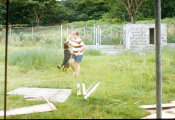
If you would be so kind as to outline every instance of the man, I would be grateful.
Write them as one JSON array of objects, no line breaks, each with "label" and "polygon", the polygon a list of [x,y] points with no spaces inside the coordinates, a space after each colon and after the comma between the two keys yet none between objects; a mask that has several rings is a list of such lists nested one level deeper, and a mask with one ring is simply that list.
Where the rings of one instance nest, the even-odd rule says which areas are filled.
[{"label": "man", "polygon": [[[73,52],[73,54],[71,58],[70,62],[73,72],[73,76],[79,76],[80,72],[80,64],[82,60],[83,56],[83,51],[84,51],[86,47],[83,41],[80,39],[78,31],[73,31],[71,35],[71,36],[68,37],[67,42],[69,44],[71,44]],[[75,68],[74,61],[76,61],[77,69],[77,71]],[[71,38],[72,36],[72,40]]]}]

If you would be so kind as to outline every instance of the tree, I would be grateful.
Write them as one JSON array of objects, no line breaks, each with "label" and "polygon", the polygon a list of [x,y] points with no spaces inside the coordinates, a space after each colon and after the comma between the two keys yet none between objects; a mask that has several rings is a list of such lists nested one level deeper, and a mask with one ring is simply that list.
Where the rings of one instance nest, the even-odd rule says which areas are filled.
[{"label": "tree", "polygon": [[123,21],[129,21],[129,16],[126,10],[125,9],[125,8],[122,3],[117,0],[107,0],[106,5],[107,6],[109,10],[108,10],[109,12],[104,13],[102,17],[104,19],[102,20],[108,21],[114,23],[119,23]]},{"label": "tree", "polygon": [[9,7],[9,24],[29,24],[30,22],[30,18],[29,14],[30,16],[30,10],[29,12],[28,6],[30,3],[26,1],[16,1],[14,0],[10,2]]},{"label": "tree", "polygon": [[30,5],[31,11],[32,12],[31,15],[33,15],[34,19],[35,17],[36,24],[38,27],[40,23],[40,19],[44,17],[44,12],[46,11],[43,11],[47,9],[44,4],[44,2],[34,1],[32,1]]},{"label": "tree", "polygon": [[67,13],[66,9],[62,3],[63,2],[57,2],[54,0],[50,0],[46,2],[45,5],[46,7],[47,5],[47,9],[45,9],[45,13],[43,19],[42,17],[42,22],[45,24],[56,24],[61,23],[65,20],[67,20]]},{"label": "tree", "polygon": [[145,0],[119,0],[124,6],[128,13],[130,17],[132,23],[135,24],[135,20],[136,14],[137,13],[139,8],[140,8],[142,4]]},{"label": "tree", "polygon": [[64,5],[67,9],[68,17],[67,17],[69,21],[69,22],[78,21],[95,20],[101,19],[103,14],[104,13],[108,11],[108,9],[105,3],[105,0],[66,0],[65,2],[64,0]]},{"label": "tree", "polygon": [[5,20],[6,11],[6,7],[5,2],[0,2],[0,24],[5,24],[6,18]]},{"label": "tree", "polygon": [[162,18],[171,17],[175,17],[175,0],[163,0],[161,1],[162,11]]},{"label": "tree", "polygon": [[77,4],[76,10],[82,12],[79,14],[82,14],[82,16],[88,18],[85,20],[93,19],[97,20],[102,18],[102,15],[109,10],[107,9],[109,8],[107,8],[105,0],[80,0],[82,1],[78,3],[80,4]]}]

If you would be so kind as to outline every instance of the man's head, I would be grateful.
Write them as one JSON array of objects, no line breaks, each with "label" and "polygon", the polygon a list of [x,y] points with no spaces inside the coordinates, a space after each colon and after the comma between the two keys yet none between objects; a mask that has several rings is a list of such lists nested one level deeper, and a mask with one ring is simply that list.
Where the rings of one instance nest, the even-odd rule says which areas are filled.
[{"label": "man's head", "polygon": [[64,49],[68,49],[69,48],[68,43],[64,43]]},{"label": "man's head", "polygon": [[73,31],[72,33],[72,37],[75,39],[77,39],[79,35],[79,32],[77,31]]}]

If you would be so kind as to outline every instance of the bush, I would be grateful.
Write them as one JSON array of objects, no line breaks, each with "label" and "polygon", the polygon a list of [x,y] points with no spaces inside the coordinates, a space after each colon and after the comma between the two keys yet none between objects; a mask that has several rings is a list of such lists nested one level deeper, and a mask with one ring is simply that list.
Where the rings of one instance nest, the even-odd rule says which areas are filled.
[{"label": "bush", "polygon": [[168,35],[167,38],[167,42],[170,43],[175,43],[175,35]]}]

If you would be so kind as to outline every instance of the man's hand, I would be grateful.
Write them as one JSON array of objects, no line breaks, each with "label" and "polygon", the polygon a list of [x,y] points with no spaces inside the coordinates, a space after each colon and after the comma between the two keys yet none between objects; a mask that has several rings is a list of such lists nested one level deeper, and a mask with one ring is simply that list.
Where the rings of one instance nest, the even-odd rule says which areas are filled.
[{"label": "man's hand", "polygon": [[80,50],[78,53],[77,51],[77,56],[81,55],[80,54]]},{"label": "man's hand", "polygon": [[71,38],[72,35],[68,35],[70,36],[68,37],[66,42],[69,42]]}]

